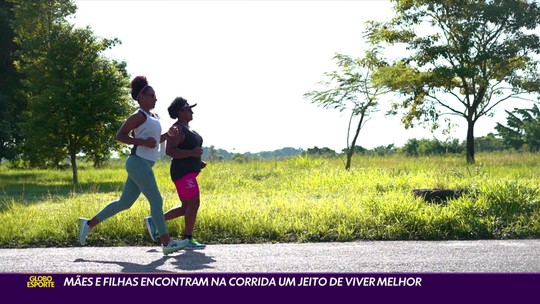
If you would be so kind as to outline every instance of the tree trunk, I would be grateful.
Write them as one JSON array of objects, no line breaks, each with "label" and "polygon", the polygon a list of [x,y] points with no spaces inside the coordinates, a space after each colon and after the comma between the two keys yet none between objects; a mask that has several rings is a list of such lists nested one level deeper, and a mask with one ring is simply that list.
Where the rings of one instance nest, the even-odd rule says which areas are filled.
[{"label": "tree trunk", "polygon": [[354,153],[354,147],[350,147],[352,148],[349,148],[347,155],[347,159],[345,169],[348,170],[350,169],[352,156]]},{"label": "tree trunk", "polygon": [[76,154],[74,153],[70,153],[70,157],[72,170],[73,176],[72,181],[73,179],[73,184],[76,185],[78,184],[78,170],[76,162]]},{"label": "tree trunk", "polygon": [[361,114],[360,120],[358,125],[350,147],[347,154],[347,160],[345,169],[348,170],[349,170],[351,165],[352,159],[353,154],[354,156],[355,145],[356,147],[356,142],[360,132],[365,114],[364,110]]},{"label": "tree trunk", "polygon": [[467,139],[466,140],[466,155],[467,163],[470,164],[474,164],[475,162],[475,158],[474,127],[474,121],[468,119]]}]

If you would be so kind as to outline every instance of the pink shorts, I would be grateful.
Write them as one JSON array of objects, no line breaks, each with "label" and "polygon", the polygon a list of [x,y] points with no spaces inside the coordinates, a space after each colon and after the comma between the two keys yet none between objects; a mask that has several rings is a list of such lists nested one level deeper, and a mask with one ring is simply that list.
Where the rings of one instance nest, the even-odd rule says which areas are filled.
[{"label": "pink shorts", "polygon": [[200,192],[196,177],[198,176],[199,172],[195,172],[191,173],[188,173],[178,180],[177,179],[174,183],[176,187],[178,195],[180,199],[189,199],[198,196]]}]

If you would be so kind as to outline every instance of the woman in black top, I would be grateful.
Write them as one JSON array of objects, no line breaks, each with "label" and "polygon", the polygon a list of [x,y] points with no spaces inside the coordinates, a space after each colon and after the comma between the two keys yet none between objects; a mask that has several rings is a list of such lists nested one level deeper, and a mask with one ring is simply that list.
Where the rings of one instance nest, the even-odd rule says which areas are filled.
[{"label": "woman in black top", "polygon": [[[168,220],[183,216],[185,220],[184,238],[189,240],[189,245],[184,249],[203,249],[205,245],[197,242],[193,237],[193,232],[200,203],[200,193],[198,184],[196,179],[199,173],[206,165],[201,158],[203,152],[202,147],[203,140],[201,136],[189,127],[189,123],[193,118],[193,113],[192,109],[197,104],[191,105],[182,97],[176,97],[168,108],[170,117],[177,120],[174,125],[178,130],[178,135],[168,138],[166,146],[166,154],[172,157],[170,172],[171,178],[175,185],[181,202],[181,206],[172,208],[164,214],[165,220]],[[151,217],[147,217],[145,221],[151,237],[155,238],[154,227]]]}]

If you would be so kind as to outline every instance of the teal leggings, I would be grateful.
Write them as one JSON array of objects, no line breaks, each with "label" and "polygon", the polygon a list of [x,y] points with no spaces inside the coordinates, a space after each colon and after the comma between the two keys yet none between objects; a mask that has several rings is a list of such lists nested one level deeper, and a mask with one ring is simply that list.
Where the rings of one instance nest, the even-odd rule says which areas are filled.
[{"label": "teal leggings", "polygon": [[160,236],[168,233],[166,228],[163,210],[163,200],[159,190],[157,184],[152,168],[155,162],[145,159],[135,155],[130,155],[127,159],[126,164],[126,168],[128,175],[127,179],[125,183],[121,197],[117,200],[110,203],[96,215],[96,219],[101,222],[109,218],[122,211],[129,209],[135,202],[142,192],[150,203],[151,215],[153,219]]}]

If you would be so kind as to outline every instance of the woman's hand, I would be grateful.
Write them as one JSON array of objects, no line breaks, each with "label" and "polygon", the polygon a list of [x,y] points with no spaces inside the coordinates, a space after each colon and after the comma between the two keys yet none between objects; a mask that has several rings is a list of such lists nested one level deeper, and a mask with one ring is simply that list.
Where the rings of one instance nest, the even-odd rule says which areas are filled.
[{"label": "woman's hand", "polygon": [[167,135],[170,137],[178,136],[180,132],[178,128],[179,127],[172,125],[174,126],[171,126],[167,132]]},{"label": "woman's hand", "polygon": [[197,147],[191,150],[192,157],[198,157],[202,156],[203,152],[203,149],[199,147]]}]

